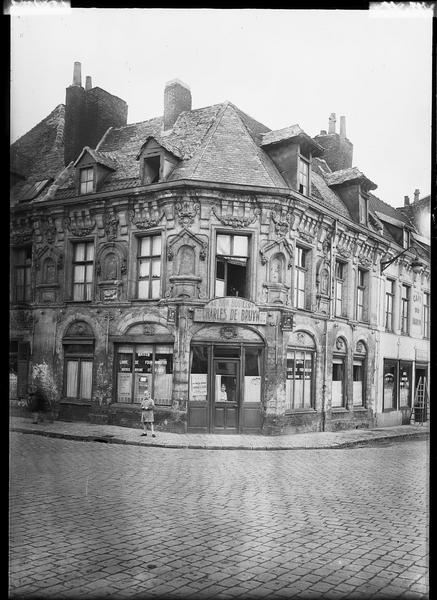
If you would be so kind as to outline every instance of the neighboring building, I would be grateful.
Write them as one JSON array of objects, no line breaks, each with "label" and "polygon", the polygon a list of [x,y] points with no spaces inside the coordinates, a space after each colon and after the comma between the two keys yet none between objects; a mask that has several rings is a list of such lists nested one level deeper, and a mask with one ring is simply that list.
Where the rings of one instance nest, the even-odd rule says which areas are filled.
[{"label": "neighboring building", "polygon": [[[223,433],[244,432],[275,433],[342,429],[409,422],[415,382],[429,370],[429,252],[416,241],[417,231],[409,219],[371,194],[377,186],[352,164],[352,143],[347,139],[343,117],[337,134],[334,113],[330,116],[329,131],[312,138],[296,125],[272,132],[229,102],[192,110],[190,88],[176,79],[165,85],[163,117],[128,125],[126,103],[92,84],[89,77],[82,88],[79,62],[75,64],[73,84],[67,88],[66,102],[12,146],[11,255],[11,393],[17,400],[25,395],[30,376],[38,378],[47,391],[60,418],[132,425],[139,422],[139,401],[146,378],[156,401],[158,429]],[[379,263],[405,251],[381,276]],[[423,262],[418,269],[416,253]]]}]

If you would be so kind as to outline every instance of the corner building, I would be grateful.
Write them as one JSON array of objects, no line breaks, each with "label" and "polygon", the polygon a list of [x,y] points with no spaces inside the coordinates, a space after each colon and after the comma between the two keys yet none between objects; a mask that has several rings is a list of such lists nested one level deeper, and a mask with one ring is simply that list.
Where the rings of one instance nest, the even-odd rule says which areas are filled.
[{"label": "corner building", "polygon": [[[377,186],[352,164],[353,145],[346,136],[344,117],[337,133],[335,114],[331,114],[328,130],[312,138],[296,124],[273,132],[229,102],[193,110],[189,87],[176,79],[165,85],[163,117],[127,125],[127,104],[87,80],[82,88],[80,63],[75,63],[73,84],[67,88],[65,105],[59,105],[48,117],[11,146],[11,279],[10,392],[12,405],[16,411],[31,379],[41,382],[59,419],[137,426],[139,422],[139,403],[146,379],[155,399],[157,430],[227,433],[283,433],[342,429],[409,422],[419,371],[428,378],[429,344],[422,319],[429,298],[429,248],[408,215],[391,208],[371,193]],[[389,404],[386,379],[390,362],[397,361]],[[404,253],[390,265],[391,280],[381,273],[380,263]],[[392,307],[387,307],[387,281],[394,281]],[[401,372],[408,361],[408,393]],[[386,328],[389,308],[393,330]],[[421,324],[413,325],[419,307]],[[412,272],[420,257],[420,273]],[[405,288],[411,305],[405,307]]]}]

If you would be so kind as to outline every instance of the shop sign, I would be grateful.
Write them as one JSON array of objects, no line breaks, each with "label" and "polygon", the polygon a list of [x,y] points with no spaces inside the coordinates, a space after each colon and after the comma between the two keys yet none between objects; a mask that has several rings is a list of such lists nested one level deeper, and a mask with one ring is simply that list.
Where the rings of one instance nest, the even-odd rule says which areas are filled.
[{"label": "shop sign", "polygon": [[194,321],[217,323],[263,324],[266,324],[267,312],[261,312],[255,304],[247,300],[236,297],[226,297],[212,300],[202,308],[195,309],[194,314]]}]

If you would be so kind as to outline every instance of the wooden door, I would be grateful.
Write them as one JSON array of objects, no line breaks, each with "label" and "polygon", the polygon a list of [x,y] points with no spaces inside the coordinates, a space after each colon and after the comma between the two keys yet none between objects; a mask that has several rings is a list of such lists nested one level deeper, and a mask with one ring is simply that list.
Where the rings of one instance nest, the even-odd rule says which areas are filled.
[{"label": "wooden door", "polygon": [[215,433],[223,433],[227,434],[238,433],[239,429],[240,382],[240,360],[224,358],[222,359],[214,359],[213,377],[212,386],[212,431]]}]

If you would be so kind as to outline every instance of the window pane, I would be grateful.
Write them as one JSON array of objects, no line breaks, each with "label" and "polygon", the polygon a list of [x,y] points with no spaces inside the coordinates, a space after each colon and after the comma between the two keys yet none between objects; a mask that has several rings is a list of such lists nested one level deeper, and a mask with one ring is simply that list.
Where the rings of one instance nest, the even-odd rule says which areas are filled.
[{"label": "window pane", "polygon": [[94,243],[87,243],[87,260],[90,261],[94,260]]},{"label": "window pane", "polygon": [[171,405],[172,400],[173,364],[173,357],[172,353],[157,353],[156,351],[155,356],[154,383],[154,398],[156,402],[162,405]]},{"label": "window pane", "polygon": [[158,277],[160,276],[161,268],[161,258],[155,259],[157,258],[153,259],[152,260],[152,276],[154,277]]},{"label": "window pane", "polygon": [[83,300],[84,298],[85,289],[84,288],[84,284],[74,284],[73,289],[73,300],[78,301]]},{"label": "window pane", "polygon": [[217,254],[222,255],[230,256],[231,252],[230,247],[230,237],[231,236],[227,235],[218,234],[217,237]]},{"label": "window pane", "polygon": [[160,255],[161,253],[161,236],[154,236],[153,239],[153,246],[152,251],[153,255]]},{"label": "window pane", "polygon": [[92,383],[92,361],[85,361],[81,360],[81,369],[80,392],[80,397],[84,399],[91,399]]},{"label": "window pane", "polygon": [[85,259],[85,244],[83,243],[77,243],[79,244],[75,244],[75,252],[74,257],[75,261],[84,261]]},{"label": "window pane", "polygon": [[83,265],[76,265],[74,266],[73,275],[73,281],[76,283],[83,283],[85,280],[85,266]]},{"label": "window pane", "polygon": [[150,241],[150,237],[143,237],[145,238],[141,238],[140,247],[140,255],[143,256],[149,256],[150,254],[150,245],[151,247]]},{"label": "window pane", "polygon": [[245,236],[234,236],[234,241],[233,254],[234,256],[238,256],[247,257],[248,255],[248,238]]},{"label": "window pane", "polygon": [[224,297],[224,281],[222,280],[216,279],[216,286],[215,295],[218,297]]},{"label": "window pane", "polygon": [[75,398],[77,393],[77,387],[78,365],[78,361],[72,361],[68,360],[67,363],[67,386],[66,393],[67,397],[71,398]]},{"label": "window pane", "polygon": [[93,266],[92,264],[90,265],[86,265],[86,280],[87,282],[91,282],[93,279]]},{"label": "window pane", "polygon": [[86,290],[85,288],[86,295],[85,299],[87,300],[91,300],[92,298],[92,283],[88,283],[87,285],[86,283]]},{"label": "window pane", "polygon": [[[132,353],[130,352],[128,347],[119,347],[118,352],[117,382],[117,402],[131,402],[132,386]],[[126,350],[129,352],[122,352]]]},{"label": "window pane", "polygon": [[147,280],[140,280],[138,283],[138,298],[141,299],[147,299],[149,296],[149,280],[145,279]]},{"label": "window pane", "polygon": [[152,297],[155,298],[159,298],[160,296],[160,281],[159,279],[157,280],[152,280]]},{"label": "window pane", "polygon": [[139,265],[139,277],[148,277],[150,273],[150,260],[148,259],[147,259],[140,260]]}]

